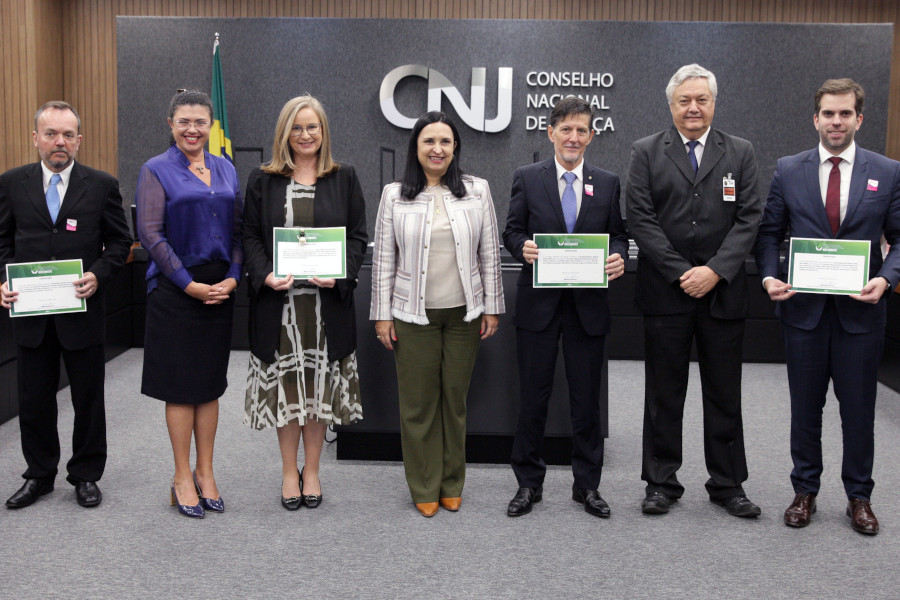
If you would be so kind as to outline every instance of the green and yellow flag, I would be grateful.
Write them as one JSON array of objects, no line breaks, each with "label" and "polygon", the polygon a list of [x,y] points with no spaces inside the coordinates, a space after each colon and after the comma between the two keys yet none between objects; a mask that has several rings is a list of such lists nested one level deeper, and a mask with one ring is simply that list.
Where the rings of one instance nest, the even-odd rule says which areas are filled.
[{"label": "green and yellow flag", "polygon": [[216,33],[213,54],[213,70],[211,98],[215,117],[210,133],[209,142],[209,153],[218,156],[223,156],[234,162],[228,123],[226,104],[224,82],[222,74],[219,46],[219,34]]}]

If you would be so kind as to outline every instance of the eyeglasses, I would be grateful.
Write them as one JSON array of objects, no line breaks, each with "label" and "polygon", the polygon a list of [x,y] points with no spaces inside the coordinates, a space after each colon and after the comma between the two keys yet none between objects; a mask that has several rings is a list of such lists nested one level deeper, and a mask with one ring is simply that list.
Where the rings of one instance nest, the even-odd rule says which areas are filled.
[{"label": "eyeglasses", "polygon": [[290,136],[293,137],[298,137],[302,136],[304,129],[309,136],[316,136],[320,132],[321,124],[310,124],[305,127],[301,125],[294,125],[291,127]]},{"label": "eyeglasses", "polygon": [[205,129],[210,126],[210,122],[206,120],[201,119],[194,121],[184,119],[180,119],[175,121],[175,125],[178,129],[185,130],[191,128],[192,126],[198,129]]}]

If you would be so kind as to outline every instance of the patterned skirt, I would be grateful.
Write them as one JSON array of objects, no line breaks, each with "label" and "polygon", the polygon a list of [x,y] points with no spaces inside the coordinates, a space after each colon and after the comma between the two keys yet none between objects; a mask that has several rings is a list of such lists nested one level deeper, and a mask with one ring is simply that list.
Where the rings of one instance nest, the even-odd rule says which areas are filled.
[{"label": "patterned skirt", "polygon": [[355,352],[337,361],[328,361],[328,357],[324,325],[321,315],[320,297],[316,288],[292,288],[287,294],[283,310],[280,340],[274,363],[268,364],[251,353],[250,357],[245,404],[244,423],[255,429],[286,426],[292,419],[303,425],[310,419],[329,424],[347,425],[362,418],[357,362]]}]

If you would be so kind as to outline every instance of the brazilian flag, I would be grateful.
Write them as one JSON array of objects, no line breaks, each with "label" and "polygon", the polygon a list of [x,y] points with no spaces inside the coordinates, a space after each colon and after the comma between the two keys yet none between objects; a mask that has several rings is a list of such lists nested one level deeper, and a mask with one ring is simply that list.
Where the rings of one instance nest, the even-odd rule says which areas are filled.
[{"label": "brazilian flag", "polygon": [[215,118],[210,132],[209,143],[209,153],[218,156],[223,156],[234,162],[228,123],[226,104],[224,82],[222,72],[218,36],[218,32],[214,43],[213,62],[212,93],[211,97]]}]

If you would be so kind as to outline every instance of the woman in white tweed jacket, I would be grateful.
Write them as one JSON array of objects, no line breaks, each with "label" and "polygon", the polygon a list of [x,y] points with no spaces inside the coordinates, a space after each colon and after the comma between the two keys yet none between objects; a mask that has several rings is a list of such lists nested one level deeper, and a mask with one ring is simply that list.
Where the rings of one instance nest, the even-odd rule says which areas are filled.
[{"label": "woman in white tweed jacket", "polygon": [[463,175],[459,167],[460,143],[457,128],[445,114],[431,111],[418,120],[411,134],[404,179],[384,187],[376,223],[373,257],[373,285],[370,318],[375,321],[376,334],[387,349],[394,351],[397,368],[402,444],[406,476],[415,506],[426,518],[434,515],[440,506],[453,511],[459,509],[465,476],[465,442],[466,396],[479,344],[498,330],[499,314],[505,311],[500,268],[498,231],[495,211],[486,180]]}]

